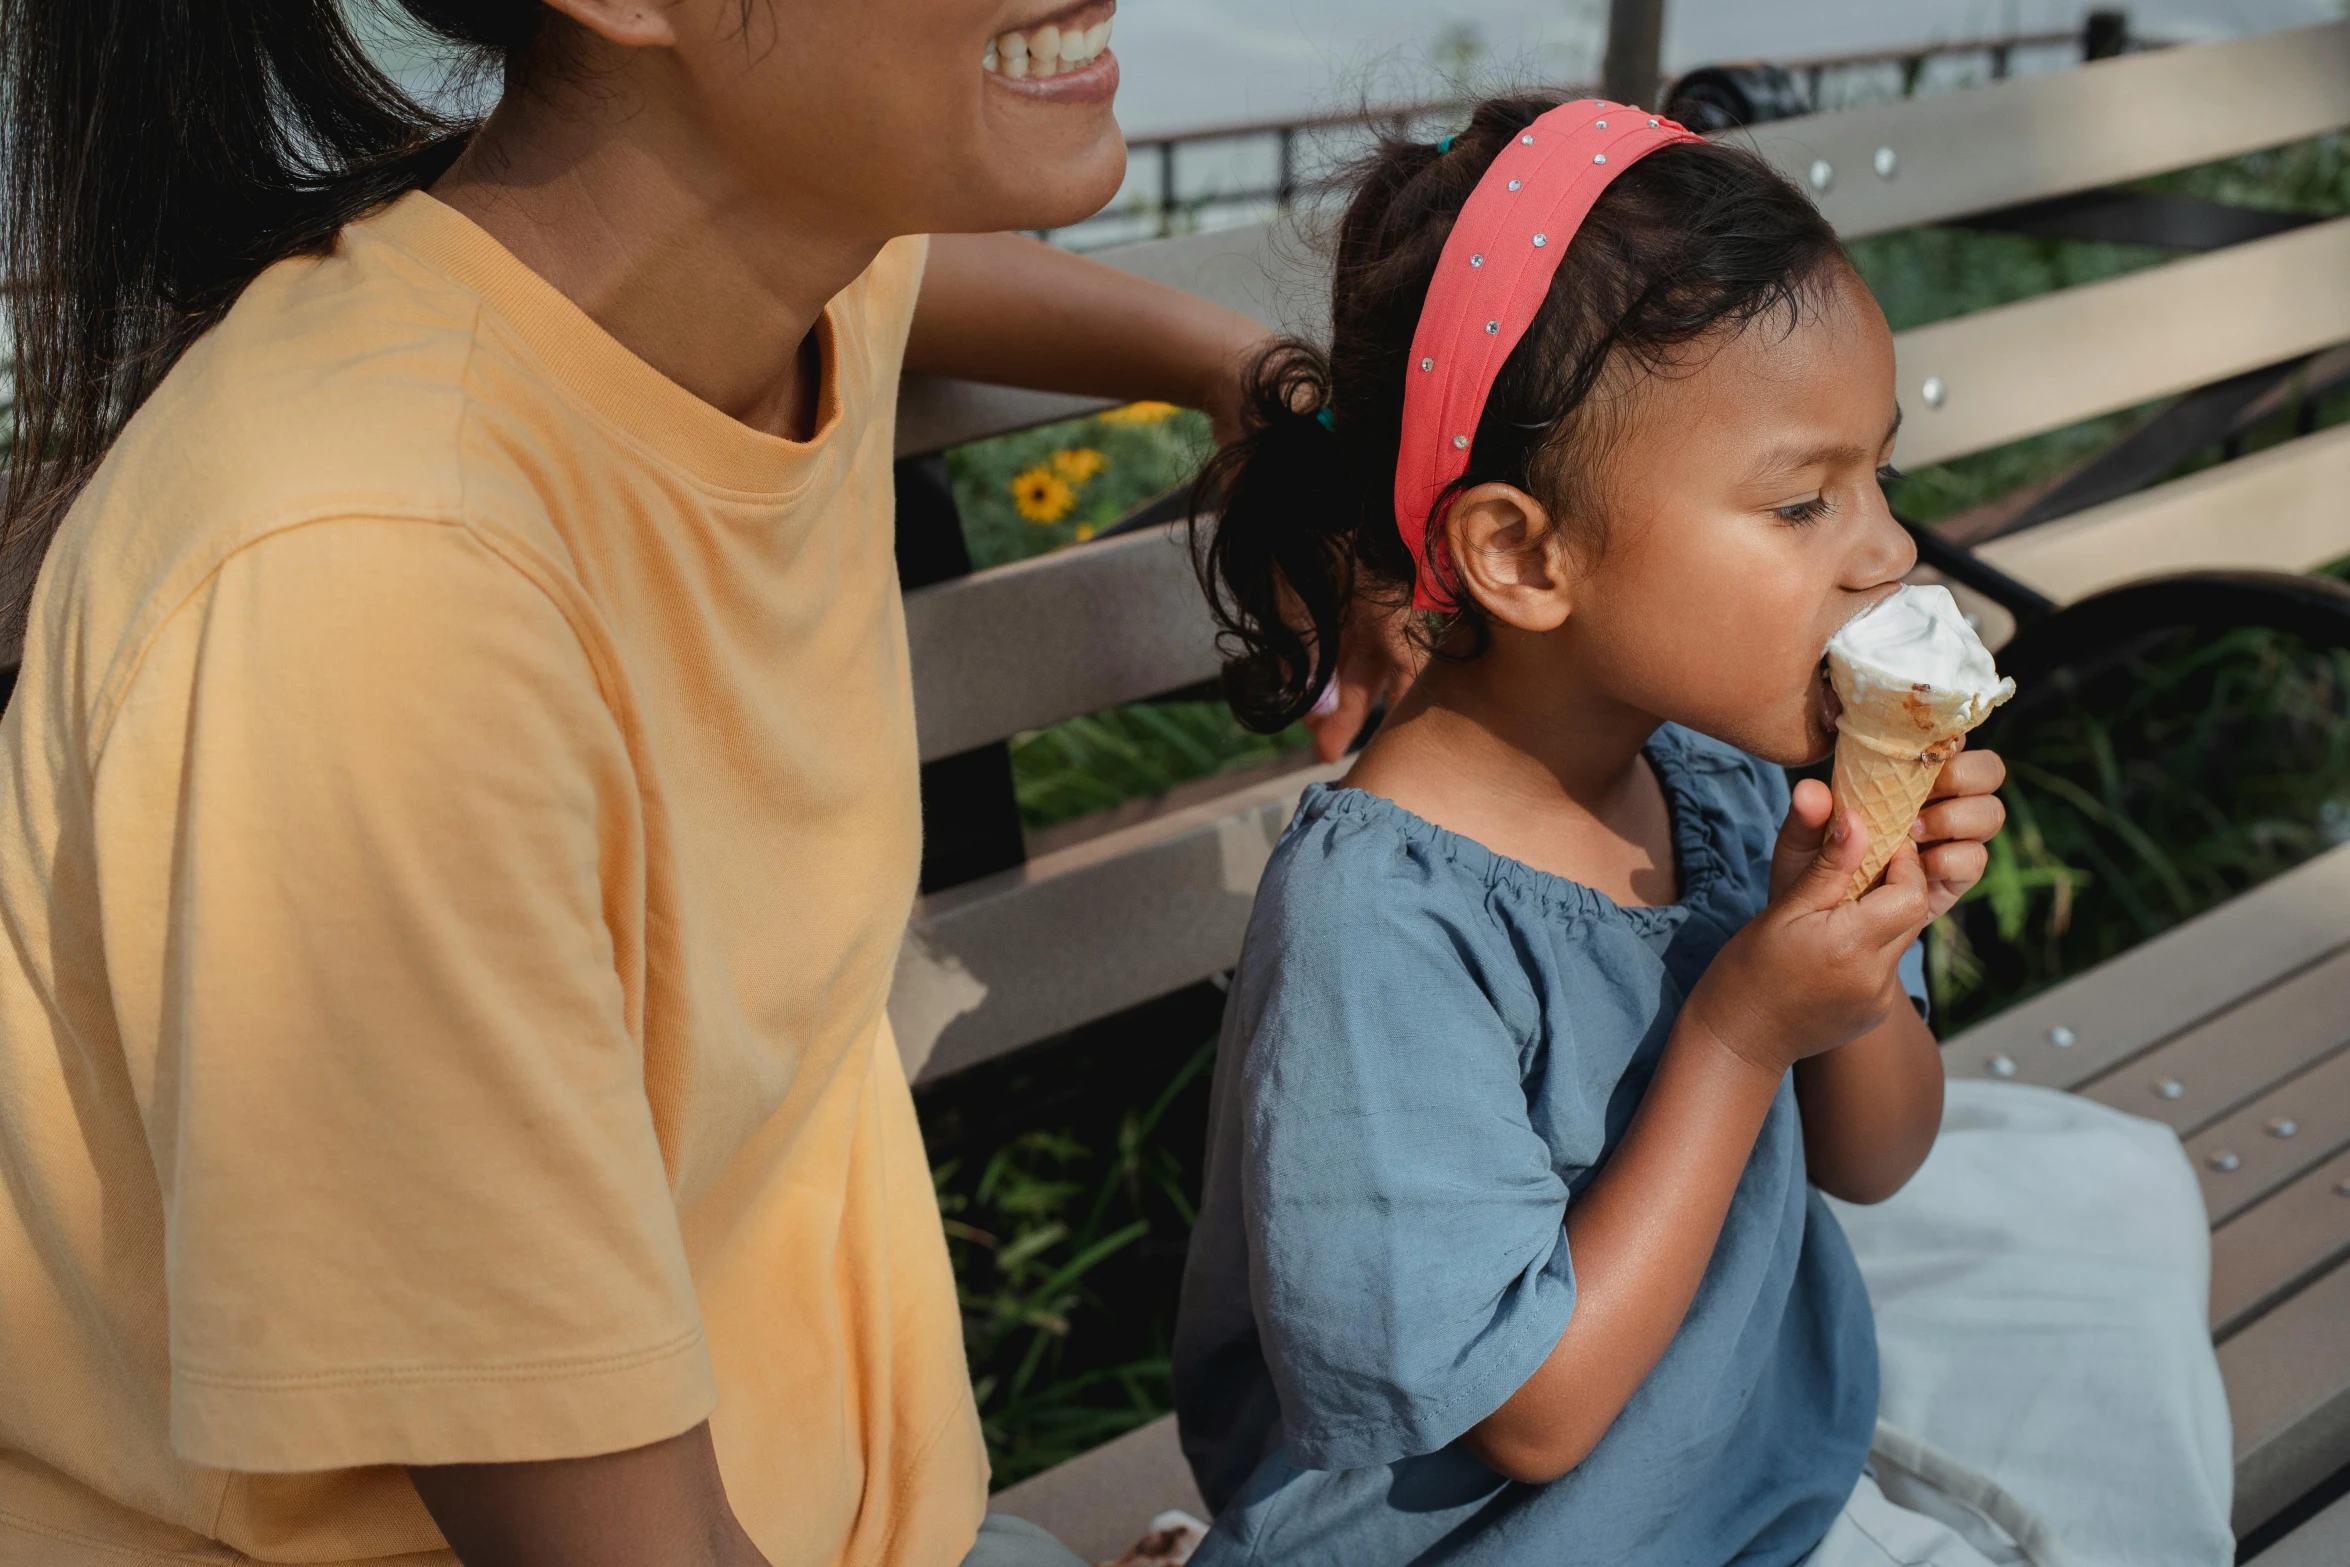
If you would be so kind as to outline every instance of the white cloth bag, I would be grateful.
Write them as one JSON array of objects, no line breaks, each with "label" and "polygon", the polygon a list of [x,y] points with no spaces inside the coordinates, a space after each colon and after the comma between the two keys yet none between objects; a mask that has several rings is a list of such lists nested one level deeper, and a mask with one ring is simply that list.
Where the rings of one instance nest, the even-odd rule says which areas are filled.
[{"label": "white cloth bag", "polygon": [[1881,1420],[1869,1473],[1808,1563],[1815,1567],[2226,1567],[2231,1561],[2232,1445],[2227,1407],[2208,1331],[2209,1224],[2191,1165],[2170,1129],[2075,1096],[2013,1084],[1953,1080],[1937,1147],[1904,1191],[1874,1208],[1834,1203],[1872,1296],[1882,1367]]}]

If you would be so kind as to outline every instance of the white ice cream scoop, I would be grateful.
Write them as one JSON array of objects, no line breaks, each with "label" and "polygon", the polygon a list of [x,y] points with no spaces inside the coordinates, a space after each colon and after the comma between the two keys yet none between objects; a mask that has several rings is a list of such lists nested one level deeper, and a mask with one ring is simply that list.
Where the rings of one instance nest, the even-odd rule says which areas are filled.
[{"label": "white ice cream scoop", "polygon": [[1829,674],[1848,710],[1886,694],[1897,694],[1905,708],[1935,709],[1927,726],[1949,735],[1971,729],[2014,693],[2014,681],[1999,676],[1992,657],[1945,586],[1905,585],[1847,622],[1827,646]]}]

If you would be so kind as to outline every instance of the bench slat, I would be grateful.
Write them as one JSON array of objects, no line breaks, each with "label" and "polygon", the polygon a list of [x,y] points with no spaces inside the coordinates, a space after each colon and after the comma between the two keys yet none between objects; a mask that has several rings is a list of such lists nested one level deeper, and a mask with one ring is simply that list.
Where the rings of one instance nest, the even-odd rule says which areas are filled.
[{"label": "bench slat", "polygon": [[[2336,848],[1948,1040],[1943,1051],[1951,1076],[1988,1077],[1994,1061],[2012,1063],[2014,1080],[2071,1090],[2341,948],[2350,901],[2350,846]],[[2074,1042],[2065,1048],[2052,1044],[2052,1031],[2062,1029]]]},{"label": "bench slat", "polygon": [[2335,1501],[2322,1512],[2295,1529],[2292,1533],[2254,1558],[2261,1567],[2340,1567],[2350,1560],[2350,1496]]},{"label": "bench slat", "polygon": [[1981,546],[1979,556],[2062,603],[2144,577],[2198,569],[2225,568],[2306,571],[2350,554],[2350,426],[2339,426]]},{"label": "bench slat", "polygon": [[2350,945],[2078,1090],[2084,1095],[2121,1110],[2165,1122],[2184,1137],[2196,1135],[2222,1117],[2350,1043]]},{"label": "bench slat", "polygon": [[893,984],[889,1010],[908,1073],[917,1082],[942,1076],[1211,976],[1231,966],[1237,955],[1264,865],[1307,784],[1342,773],[1344,764],[1310,765],[1234,793],[1031,861],[1025,866],[921,900]]},{"label": "bench slat", "polygon": [[[2013,78],[1956,91],[1754,127],[1757,148],[1791,177],[1813,189],[1822,209],[1847,240],[2126,181],[2312,137],[2350,123],[2350,24],[2336,23],[2227,42],[2145,53],[2043,76]],[[1879,148],[1890,148],[1897,163],[1889,179],[1873,172]],[[1811,166],[1824,160],[1833,176],[1825,192],[1810,185]]]},{"label": "bench slat", "polygon": [[1152,1518],[1166,1510],[1180,1510],[1204,1521],[1211,1515],[1181,1454],[1175,1418],[1169,1414],[1062,1465],[999,1492],[990,1500],[990,1510],[1021,1517],[1047,1528],[1080,1557],[1089,1562],[1115,1561],[1135,1544]]},{"label": "bench slat", "polygon": [[2220,1226],[2213,1236],[2211,1316],[2215,1338],[2224,1341],[2274,1302],[2350,1258],[2350,1196],[2341,1189],[2350,1183],[2350,1151],[2324,1162]]},{"label": "bench slat", "polygon": [[2337,1054],[2268,1092],[2185,1143],[2201,1181],[2206,1204],[2214,1222],[2224,1222],[2350,1144],[2350,1051]]},{"label": "bench slat", "polygon": [[[2036,297],[1906,332],[1896,338],[1897,383],[1907,416],[1894,461],[1909,468],[1931,464],[2136,405],[2350,340],[2350,217],[2230,249]],[[1946,399],[1937,408],[1920,391],[1930,377],[1941,381]]]},{"label": "bench slat", "polygon": [[2239,1536],[2259,1527],[2338,1468],[2350,1446],[2350,1318],[2350,1268],[2338,1268],[2219,1346],[2218,1357],[2234,1423],[2237,1478],[2234,1523]]},{"label": "bench slat", "polygon": [[1213,679],[1218,671],[1213,627],[1194,573],[1181,524],[1110,539],[913,591],[905,596],[906,619],[916,681],[916,713],[921,757],[926,762],[1061,720]]}]

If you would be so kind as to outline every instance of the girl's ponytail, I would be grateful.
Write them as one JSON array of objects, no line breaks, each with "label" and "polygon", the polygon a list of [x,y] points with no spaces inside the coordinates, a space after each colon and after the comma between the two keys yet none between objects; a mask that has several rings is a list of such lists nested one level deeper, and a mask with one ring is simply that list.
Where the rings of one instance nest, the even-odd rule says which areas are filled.
[{"label": "girl's ponytail", "polygon": [[[341,0],[0,0],[0,117],[8,166],[0,242],[16,366],[6,496],[0,504],[0,665],[15,663],[32,579],[53,529],[121,426],[189,345],[227,310],[247,283],[277,259],[328,249],[344,223],[435,176],[455,157],[463,127],[420,106],[370,62],[346,22]],[[515,52],[535,40],[545,13],[538,0],[409,0],[413,18],[452,42]]]},{"label": "girl's ponytail", "polygon": [[1271,732],[1303,716],[1331,676],[1353,584],[1352,515],[1332,501],[1345,471],[1330,403],[1330,367],[1320,351],[1304,341],[1278,339],[1258,355],[1245,377],[1241,438],[1217,454],[1195,487],[1194,516],[1214,511],[1218,521],[1197,554],[1202,584],[1222,634],[1224,694],[1244,725]]}]

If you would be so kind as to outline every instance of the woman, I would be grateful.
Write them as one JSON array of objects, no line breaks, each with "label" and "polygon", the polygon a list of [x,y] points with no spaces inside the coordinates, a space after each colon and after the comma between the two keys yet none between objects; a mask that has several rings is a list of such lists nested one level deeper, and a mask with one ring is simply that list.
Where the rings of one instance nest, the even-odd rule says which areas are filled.
[{"label": "woman", "polygon": [[1221,409],[1258,330],[1243,318],[997,231],[1069,224],[1105,204],[1123,176],[1103,0],[402,0],[412,19],[505,75],[504,99],[478,130],[433,119],[364,62],[333,0],[0,0],[9,107],[10,270],[20,362],[9,536],[41,565],[0,750],[0,1357],[0,1562],[895,1563],[1068,1558],[982,1524],[987,1476],[929,1177],[882,1004],[917,868],[916,750],[891,543],[892,418],[899,367]]}]

